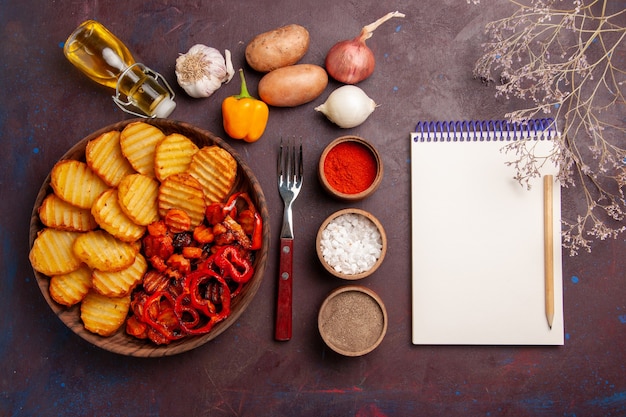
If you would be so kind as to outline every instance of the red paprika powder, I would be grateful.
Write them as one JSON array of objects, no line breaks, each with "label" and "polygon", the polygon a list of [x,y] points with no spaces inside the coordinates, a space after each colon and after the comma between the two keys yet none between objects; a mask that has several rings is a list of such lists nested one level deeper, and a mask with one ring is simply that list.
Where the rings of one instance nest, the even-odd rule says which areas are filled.
[{"label": "red paprika powder", "polygon": [[365,191],[375,180],[377,173],[377,165],[376,158],[366,146],[356,142],[346,141],[338,144],[329,151],[324,161],[323,171],[327,181],[331,187],[340,192],[346,194],[356,194]]}]

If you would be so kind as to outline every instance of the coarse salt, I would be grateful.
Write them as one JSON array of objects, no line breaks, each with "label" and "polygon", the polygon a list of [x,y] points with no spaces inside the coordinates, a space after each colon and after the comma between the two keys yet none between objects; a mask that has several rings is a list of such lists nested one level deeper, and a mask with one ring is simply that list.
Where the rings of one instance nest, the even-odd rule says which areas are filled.
[{"label": "coarse salt", "polygon": [[341,215],[330,221],[321,233],[320,248],[324,259],[336,272],[353,275],[365,272],[374,267],[382,252],[382,240],[381,235],[375,224],[367,218],[359,214],[347,213]]}]

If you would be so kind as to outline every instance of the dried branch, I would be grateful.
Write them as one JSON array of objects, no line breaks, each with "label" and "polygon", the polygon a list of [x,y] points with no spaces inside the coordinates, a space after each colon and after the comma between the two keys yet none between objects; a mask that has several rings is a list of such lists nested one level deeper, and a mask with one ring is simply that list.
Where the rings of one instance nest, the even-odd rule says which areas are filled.
[{"label": "dried branch", "polygon": [[[626,227],[622,223],[626,214],[624,187],[626,183],[626,101],[625,97],[626,81],[626,10],[609,13],[609,0],[527,0],[527,4],[509,0],[519,8],[509,17],[489,23],[485,28],[490,41],[483,45],[485,52],[476,63],[473,75],[488,84],[496,83],[496,96],[523,99],[530,106],[507,114],[506,118],[520,123],[550,114],[557,122],[561,135],[556,141],[555,152],[547,158],[559,164],[559,180],[563,186],[581,186],[587,205],[586,211],[573,219],[563,219],[563,244],[574,256],[581,249],[591,252],[591,243],[596,239],[616,238]],[[512,153],[517,158],[510,162],[517,169],[517,178],[522,184],[538,174],[538,169],[547,159],[523,150],[523,140],[507,145],[506,151]]]}]

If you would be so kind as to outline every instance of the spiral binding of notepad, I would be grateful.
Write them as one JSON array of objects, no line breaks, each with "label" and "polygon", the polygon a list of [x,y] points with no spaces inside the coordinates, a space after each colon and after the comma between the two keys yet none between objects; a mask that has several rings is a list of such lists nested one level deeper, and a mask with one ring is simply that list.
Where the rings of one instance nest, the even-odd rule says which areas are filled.
[{"label": "spiral binding of notepad", "polygon": [[464,121],[421,121],[417,123],[415,130],[414,141],[431,142],[495,141],[511,141],[529,139],[542,140],[551,139],[556,131],[555,121],[551,118],[542,118],[521,122],[513,122],[502,120]]}]

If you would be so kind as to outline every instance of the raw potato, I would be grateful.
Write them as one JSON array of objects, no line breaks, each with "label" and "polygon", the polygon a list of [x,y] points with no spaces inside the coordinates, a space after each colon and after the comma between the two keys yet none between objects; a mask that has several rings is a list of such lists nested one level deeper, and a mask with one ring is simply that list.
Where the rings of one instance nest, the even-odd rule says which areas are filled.
[{"label": "raw potato", "polygon": [[247,46],[245,52],[246,59],[249,65],[254,69],[260,72],[269,72],[276,69],[292,65],[299,61],[308,51],[310,40],[309,32],[302,26],[295,24],[291,24],[257,35]]},{"label": "raw potato", "polygon": [[326,72],[322,67],[311,64],[299,64],[276,69],[263,76],[258,85],[258,92],[261,99],[269,105],[277,107],[295,107],[309,102],[320,96],[328,84],[328,76]]}]

